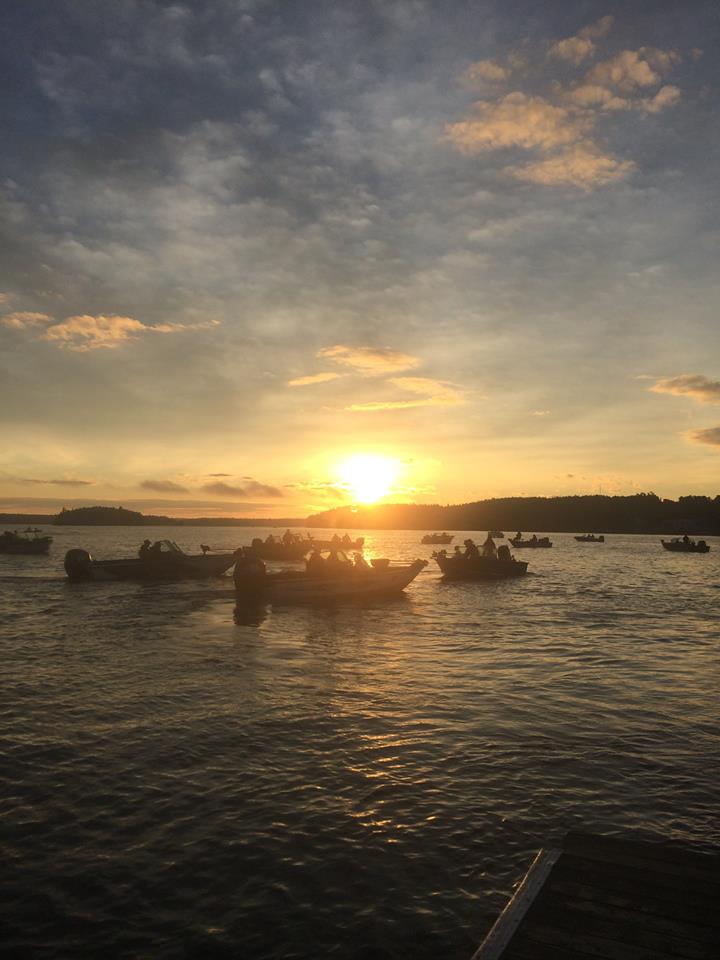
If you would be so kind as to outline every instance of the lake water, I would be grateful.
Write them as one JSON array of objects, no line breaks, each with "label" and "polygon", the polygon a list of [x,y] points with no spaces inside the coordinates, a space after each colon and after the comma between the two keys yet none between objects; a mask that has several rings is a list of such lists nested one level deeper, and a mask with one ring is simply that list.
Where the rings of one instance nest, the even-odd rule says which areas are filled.
[{"label": "lake water", "polygon": [[[170,537],[195,553],[200,543],[232,548],[268,531],[255,528],[59,528],[49,558],[0,556],[2,684],[0,742],[2,860],[0,885],[7,958],[396,958],[468,960],[540,846],[557,841],[568,829],[672,837],[700,850],[720,842],[719,630],[720,543],[713,537],[709,555],[672,555],[662,550],[657,536],[609,536],[606,544],[579,544],[568,534],[553,535],[553,549],[516,552],[530,563],[528,577],[496,584],[443,584],[431,563],[400,599],[337,609],[278,608],[237,624],[229,578],[202,585],[69,584],[61,567],[66,548],[85,545],[97,558],[134,555],[142,538]],[[366,532],[368,554],[407,560],[431,555],[417,532]]]}]

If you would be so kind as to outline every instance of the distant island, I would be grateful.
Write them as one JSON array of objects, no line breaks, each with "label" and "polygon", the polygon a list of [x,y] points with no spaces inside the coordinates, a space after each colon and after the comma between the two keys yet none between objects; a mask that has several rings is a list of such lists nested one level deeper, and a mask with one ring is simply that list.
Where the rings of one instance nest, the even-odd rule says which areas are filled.
[{"label": "distant island", "polygon": [[481,531],[499,528],[510,534],[520,531],[619,533],[686,533],[700,535],[720,535],[720,496],[683,496],[676,501],[662,498],[653,493],[642,493],[629,496],[589,496],[495,498],[456,505],[406,504],[384,504],[335,508],[303,518],[179,518],[160,515],[147,515],[120,507],[96,506],[62,510],[57,516],[30,514],[0,514],[0,523],[40,523],[60,525],[127,525],[308,527],[312,528],[353,529],[456,530]]}]

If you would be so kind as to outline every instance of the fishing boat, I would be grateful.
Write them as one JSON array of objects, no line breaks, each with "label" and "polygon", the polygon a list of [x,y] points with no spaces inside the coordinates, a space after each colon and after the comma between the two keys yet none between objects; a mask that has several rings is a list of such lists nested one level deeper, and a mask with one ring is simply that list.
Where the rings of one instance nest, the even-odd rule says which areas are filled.
[{"label": "fishing boat", "polygon": [[573,538],[579,542],[604,543],[605,539],[604,535],[596,536],[592,534],[587,534],[585,535],[577,535]]},{"label": "fishing boat", "polygon": [[310,560],[306,571],[288,570],[268,572],[261,560],[252,551],[243,553],[235,565],[234,580],[239,604],[278,603],[318,604],[383,598],[401,593],[427,564],[426,560],[418,559],[409,564],[392,564],[389,560],[379,559],[359,566],[349,561],[340,553],[333,552],[336,559],[332,565],[312,567]]},{"label": "fishing boat", "polygon": [[4,531],[0,538],[0,553],[31,555],[40,555],[48,553],[49,548],[53,541],[51,536],[41,536],[42,531],[37,528],[27,528],[22,534],[17,531]]},{"label": "fishing boat", "polygon": [[222,575],[235,563],[238,552],[213,554],[204,552],[199,555],[186,554],[173,541],[161,540],[136,558],[108,560],[95,560],[87,550],[75,548],[66,553],[64,565],[68,577],[72,582],[87,581],[118,581],[129,580],[152,581],[167,581],[205,579]]},{"label": "fishing boat", "polygon": [[347,533],[341,537],[335,537],[330,540],[317,540],[311,537],[302,541],[306,549],[330,550],[337,549],[361,551],[364,546],[364,537],[350,538]]},{"label": "fishing boat", "polygon": [[451,543],[454,537],[450,534],[444,532],[442,533],[427,534],[422,537],[421,542],[423,544],[447,544]]},{"label": "fishing boat", "polygon": [[489,536],[495,539],[504,539],[505,535],[504,532],[496,529],[489,531]]},{"label": "fishing boat", "polygon": [[511,555],[507,546],[499,548],[497,556],[467,556],[461,553],[449,556],[443,550],[433,555],[443,575],[445,580],[465,580],[469,581],[506,579],[524,575],[527,571],[528,563],[523,561],[517,561]]},{"label": "fishing boat", "polygon": [[252,552],[256,557],[262,560],[285,562],[301,562],[310,548],[314,546],[313,542],[309,539],[298,538],[285,542],[281,539],[265,540],[254,538],[250,546],[242,547],[243,550]]},{"label": "fishing boat", "polygon": [[551,548],[553,544],[551,540],[546,536],[538,539],[534,534],[532,538],[525,540],[522,539],[522,535],[519,535],[514,538],[509,538],[512,545],[517,548]]},{"label": "fishing boat", "polygon": [[696,541],[685,539],[674,539],[670,541],[660,539],[664,549],[672,552],[695,553],[709,553],[710,547],[705,540]]}]

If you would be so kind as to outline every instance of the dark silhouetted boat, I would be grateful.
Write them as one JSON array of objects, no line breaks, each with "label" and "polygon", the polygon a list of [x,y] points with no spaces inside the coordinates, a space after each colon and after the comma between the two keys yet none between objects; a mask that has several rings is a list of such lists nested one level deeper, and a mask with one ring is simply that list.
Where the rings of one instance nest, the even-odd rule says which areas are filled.
[{"label": "dark silhouetted boat", "polygon": [[41,536],[42,531],[37,528],[27,528],[22,534],[17,531],[5,531],[0,537],[0,553],[10,554],[37,555],[47,554],[53,541],[52,536]]},{"label": "dark silhouetted boat", "polygon": [[109,560],[96,560],[84,549],[71,549],[66,554],[64,564],[66,573],[71,581],[115,581],[119,580],[168,581],[204,579],[223,575],[235,563],[238,551],[232,553],[191,555],[184,553],[173,541],[163,540],[137,558]]},{"label": "dark silhouetted boat", "polygon": [[318,604],[383,598],[401,593],[428,563],[420,558],[409,564],[393,564],[386,560],[372,561],[372,565],[356,566],[338,554],[337,566],[314,569],[268,572],[255,553],[246,551],[237,561],[234,572],[234,580],[239,604],[283,603]]},{"label": "dark silhouetted boat", "polygon": [[450,534],[444,532],[442,533],[427,534],[422,537],[421,542],[423,544],[447,544],[451,543],[454,537]]},{"label": "dark silhouetted boat", "polygon": [[515,560],[510,554],[509,548],[505,546],[498,549],[498,556],[467,556],[461,553],[449,556],[443,550],[433,555],[446,580],[463,580],[467,581],[486,580],[497,580],[517,577],[523,575],[527,572],[528,562]]},{"label": "dark silhouetted boat", "polygon": [[664,549],[671,552],[696,553],[708,553],[710,549],[709,545],[703,540],[695,541],[687,539],[675,539],[668,541],[660,539]]},{"label": "dark silhouetted boat", "polygon": [[551,548],[553,544],[549,537],[538,538],[534,536],[527,540],[523,540],[521,536],[519,537],[509,538],[512,545],[517,548]]},{"label": "dark silhouetted boat", "polygon": [[308,551],[313,548],[313,542],[308,539],[298,538],[286,543],[279,539],[269,541],[255,538],[250,545],[241,549],[254,553],[257,558],[270,561],[291,562],[301,562]]},{"label": "dark silhouetted boat", "polygon": [[339,537],[328,540],[317,540],[311,537],[302,541],[305,545],[305,549],[332,550],[336,549],[361,551],[364,546],[364,537],[358,537],[352,540],[346,533],[343,537]]},{"label": "dark silhouetted boat", "polygon": [[604,543],[605,539],[604,535],[596,536],[592,534],[587,534],[585,535],[577,535],[573,538],[579,542]]},{"label": "dark silhouetted boat", "polygon": [[505,535],[503,531],[497,530],[491,530],[488,535],[494,539],[504,539]]}]

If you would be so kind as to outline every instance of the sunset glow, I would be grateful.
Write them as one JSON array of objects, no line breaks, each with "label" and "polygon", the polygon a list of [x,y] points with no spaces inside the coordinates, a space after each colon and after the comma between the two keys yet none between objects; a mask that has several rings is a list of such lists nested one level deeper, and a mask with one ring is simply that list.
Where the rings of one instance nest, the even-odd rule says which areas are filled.
[{"label": "sunset glow", "polygon": [[346,484],[354,501],[365,504],[371,504],[386,496],[390,493],[399,471],[399,466],[397,462],[387,457],[368,454],[360,454],[351,457],[342,463],[338,470],[338,474],[342,482]]}]

